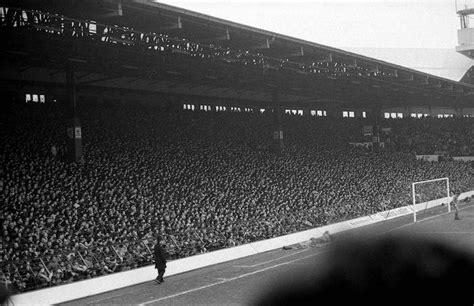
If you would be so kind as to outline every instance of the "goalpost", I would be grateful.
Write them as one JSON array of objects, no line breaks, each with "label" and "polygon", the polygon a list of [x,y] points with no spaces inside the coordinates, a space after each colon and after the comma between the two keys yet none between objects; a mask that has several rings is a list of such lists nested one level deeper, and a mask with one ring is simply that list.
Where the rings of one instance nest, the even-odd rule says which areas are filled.
[{"label": "goalpost", "polygon": [[[442,204],[446,198],[447,202],[448,212],[451,212],[450,197],[450,189],[449,178],[445,177],[446,178],[441,178],[416,182],[412,183],[413,216],[414,223],[417,221],[417,211],[426,210],[429,208]],[[433,201],[440,201],[437,203]],[[425,204],[421,206],[420,204]]]}]

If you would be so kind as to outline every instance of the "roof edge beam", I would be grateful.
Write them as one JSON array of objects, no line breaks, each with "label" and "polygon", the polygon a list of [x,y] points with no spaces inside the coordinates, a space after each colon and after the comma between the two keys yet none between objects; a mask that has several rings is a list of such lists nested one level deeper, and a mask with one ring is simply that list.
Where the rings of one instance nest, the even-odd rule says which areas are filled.
[{"label": "roof edge beam", "polygon": [[226,28],[226,32],[224,35],[220,35],[215,37],[208,38],[206,39],[196,40],[196,42],[201,43],[210,43],[214,41],[230,41],[231,39],[230,32],[228,28]]},{"label": "roof edge beam", "polygon": [[301,57],[305,55],[304,48],[303,46],[300,46],[300,49],[297,51],[296,52],[285,55],[282,56],[289,58],[287,57]]},{"label": "roof edge beam", "polygon": [[177,16],[176,21],[176,23],[174,23],[168,26],[162,27],[159,29],[170,30],[177,29],[181,29],[183,28],[181,16]]},{"label": "roof edge beam", "polygon": [[328,55],[326,57],[320,58],[315,59],[314,62],[318,62],[322,63],[327,62],[332,63],[333,61],[333,55],[332,53],[328,53]]},{"label": "roof edge beam", "polygon": [[275,39],[274,35],[272,38],[266,38],[264,43],[253,46],[248,49],[254,50],[257,49],[270,49],[272,44],[275,40]]},{"label": "roof edge beam", "polygon": [[401,79],[401,81],[407,81],[411,82],[414,81],[414,74],[411,73],[408,78]]}]

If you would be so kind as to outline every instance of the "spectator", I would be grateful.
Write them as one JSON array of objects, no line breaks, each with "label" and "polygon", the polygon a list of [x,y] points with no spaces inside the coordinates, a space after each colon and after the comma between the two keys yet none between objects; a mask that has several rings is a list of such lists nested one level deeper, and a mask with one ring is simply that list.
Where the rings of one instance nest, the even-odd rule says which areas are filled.
[{"label": "spectator", "polygon": [[[83,164],[73,164],[52,157],[50,139],[60,140],[64,129],[59,125],[63,116],[60,109],[45,110],[41,105],[15,105],[11,110],[4,128],[0,131],[5,142],[4,184],[0,194],[3,205],[0,209],[0,244],[1,268],[9,273],[9,280],[22,291],[60,283],[128,269],[152,263],[153,246],[150,240],[157,231],[164,234],[170,259],[274,237],[411,204],[411,182],[449,176],[453,191],[460,192],[474,189],[471,163],[450,161],[433,163],[418,161],[411,155],[402,151],[376,153],[350,147],[348,143],[359,136],[363,121],[283,116],[282,123],[285,134],[285,148],[280,156],[271,152],[273,118],[269,115],[253,113],[163,112],[160,108],[152,106],[89,104],[79,108],[84,137],[85,157]],[[469,146],[470,140],[459,135],[472,120],[451,122],[457,143]],[[406,119],[414,134],[420,124],[445,125],[438,119],[416,121]],[[393,126],[394,136],[403,133],[403,125],[397,121]],[[437,194],[437,190],[419,199],[424,200]],[[30,269],[18,263],[30,260]],[[57,140],[54,145],[60,148],[65,144]],[[449,142],[454,153],[457,149],[454,142]],[[420,130],[430,133],[428,127]]]}]

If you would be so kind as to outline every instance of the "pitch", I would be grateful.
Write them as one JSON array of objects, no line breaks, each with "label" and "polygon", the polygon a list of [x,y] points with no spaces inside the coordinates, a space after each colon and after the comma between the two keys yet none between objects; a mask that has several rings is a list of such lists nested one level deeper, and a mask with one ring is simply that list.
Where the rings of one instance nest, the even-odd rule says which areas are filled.
[{"label": "pitch", "polygon": [[[168,277],[165,284],[158,286],[152,282],[145,283],[66,303],[64,305],[132,304],[151,305],[178,305],[201,304],[231,305],[250,304],[254,302],[274,284],[282,281],[291,282],[304,275],[304,271],[311,269],[315,271],[323,269],[326,259],[327,247],[316,248],[285,250],[281,249],[173,276]],[[474,201],[459,206],[461,220],[454,220],[454,212],[448,213],[441,207],[431,209],[427,218],[414,224],[411,215],[405,216],[358,229],[333,235],[335,240],[347,239],[352,236],[364,237],[374,233],[378,235],[389,235],[403,233],[410,235],[424,236],[441,240],[463,248],[474,250]]]}]

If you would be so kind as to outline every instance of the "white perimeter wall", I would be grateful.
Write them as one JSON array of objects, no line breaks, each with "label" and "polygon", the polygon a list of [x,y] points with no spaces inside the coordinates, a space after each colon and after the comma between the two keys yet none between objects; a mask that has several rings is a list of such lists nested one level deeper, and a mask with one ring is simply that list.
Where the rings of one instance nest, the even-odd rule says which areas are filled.
[{"label": "white perimeter wall", "polygon": [[[312,237],[320,237],[326,230],[332,234],[413,213],[413,205],[402,207],[358,218],[305,231],[225,249],[193,256],[172,261],[167,264],[166,276],[169,276],[236,259],[280,248],[286,245],[290,245],[308,240]],[[153,280],[158,275],[153,265],[104,276],[40,290],[25,293],[13,296],[12,300],[15,305],[31,305],[60,303],[93,295]],[[415,208],[418,211],[446,203],[452,199],[444,198],[438,200],[417,204]],[[474,190],[460,195],[459,200],[474,196]]]}]

